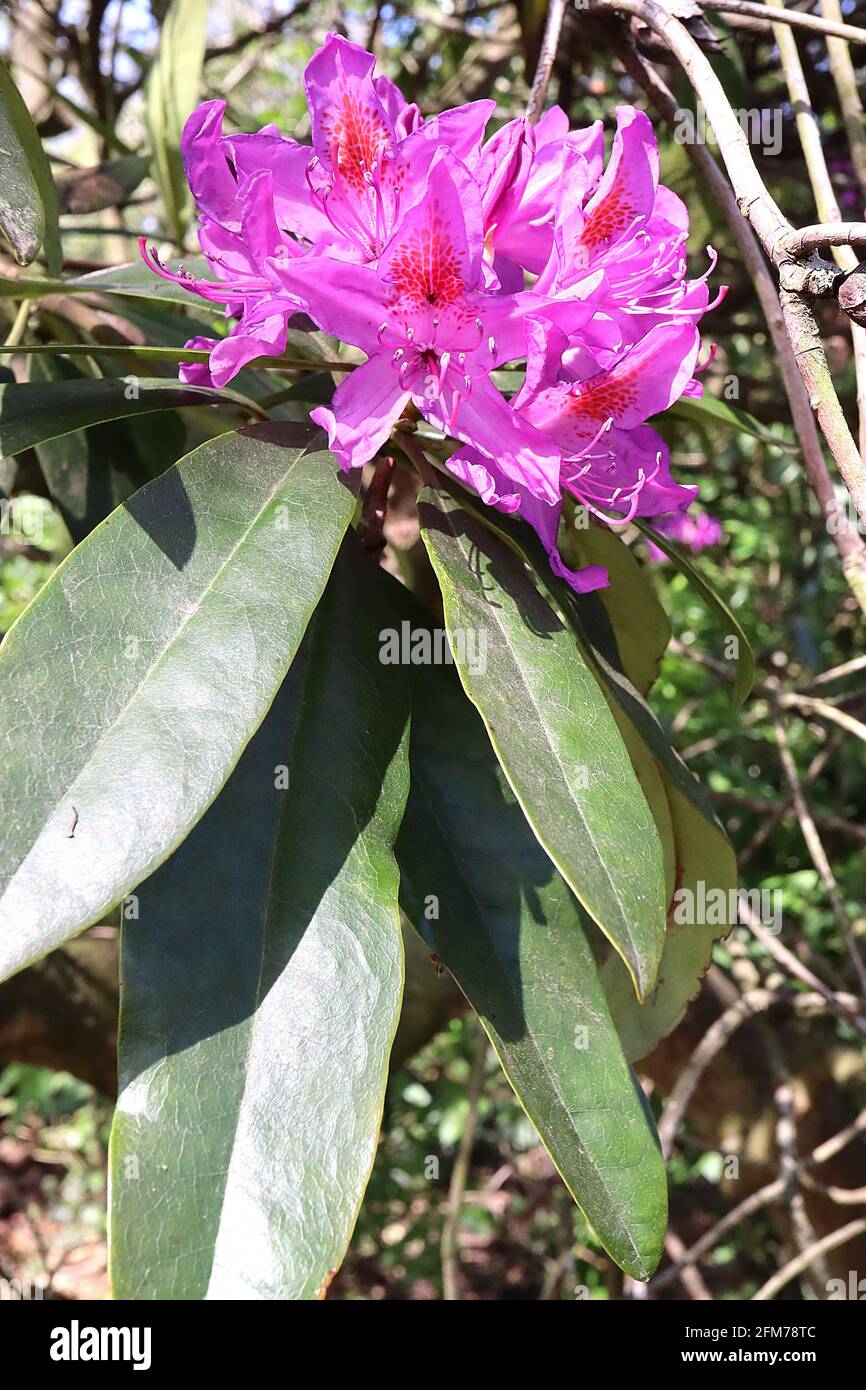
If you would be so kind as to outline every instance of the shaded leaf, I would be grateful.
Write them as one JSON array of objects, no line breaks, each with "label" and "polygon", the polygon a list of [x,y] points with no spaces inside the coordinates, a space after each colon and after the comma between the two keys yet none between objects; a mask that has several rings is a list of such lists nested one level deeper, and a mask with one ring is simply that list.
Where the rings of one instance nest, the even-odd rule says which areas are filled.
[{"label": "shaded leaf", "polygon": [[[52,502],[59,510],[74,542],[78,543],[117,506],[146,483],[166,470],[184,451],[186,431],[178,412],[164,410],[149,421],[147,431],[135,431],[125,421],[113,421],[44,441],[36,447],[39,462]],[[34,358],[31,364],[31,381],[87,381],[72,363],[61,357]]]},{"label": "shaded leaf", "polygon": [[[589,565],[601,565],[608,570],[610,585],[597,593],[615,632],[621,661],[634,685],[645,695],[656,680],[671,634],[669,622],[650,579],[629,548],[618,535],[590,518],[586,527],[569,524],[562,529],[559,547],[566,564],[575,569]],[[571,516],[573,508],[565,514]]]},{"label": "shaded leaf", "polygon": [[244,404],[244,398],[229,390],[187,385],[167,378],[134,378],[73,379],[21,384],[0,384],[0,455],[7,456],[102,422],[177,408],[182,406]]},{"label": "shaded leaf", "polygon": [[378,662],[377,574],[351,537],[340,557],[297,661],[272,708],[219,798],[177,853],[139,891],[139,920],[124,924],[120,1040],[121,1091],[112,1136],[112,1284],[121,1298],[310,1299],[322,1293],[345,1253],[375,1153],[391,1046],[400,1007],[403,967],[393,846],[408,790],[408,685],[404,672]]},{"label": "shaded leaf", "polygon": [[[511,1084],[574,1197],[612,1257],[637,1278],[648,1278],[661,1253],[666,1217],[666,1181],[652,1121],[623,1055],[604,997],[588,925],[575,898],[533,836],[485,736],[484,726],[450,669],[435,667],[412,667],[413,700],[410,797],[398,843],[404,905],[408,915],[454,975],[487,1030]],[[413,627],[425,625],[415,612]]]},{"label": "shaded leaf", "polygon": [[290,426],[264,425],[220,437],[190,454],[113,513],[61,565],[10,631],[0,651],[0,712],[3,819],[0,834],[0,978],[17,971],[99,917],[160,864],[180,843],[219,791],[267,710],[317,604],[355,503],[330,454],[308,452],[310,435]]},{"label": "shaded leaf", "polygon": [[57,197],[48,159],[26,106],[5,64],[0,59],[0,158],[3,170],[3,179],[0,185],[0,230],[9,242],[20,265],[28,265],[34,260],[43,244],[50,273],[57,274],[62,264],[62,253],[59,234]]},{"label": "shaded leaf", "polygon": [[653,423],[657,424],[669,419],[680,420],[715,431],[721,426],[757,439],[785,452],[797,452],[797,448],[788,440],[773,433],[747,412],[705,392],[701,398],[684,397],[676,402],[661,416],[656,418]]},{"label": "shaded leaf", "polygon": [[[653,986],[664,941],[665,889],[661,845],[647,805],[604,695],[565,623],[544,601],[519,558],[478,520],[439,495],[425,489],[419,504],[422,534],[442,589],[446,622],[464,689],[481,713],[500,762],[537,837],[578,898],[625,959],[641,996]],[[483,660],[467,660],[468,645],[460,634],[470,637]]]},{"label": "shaded leaf", "polygon": [[734,703],[741,706],[751,691],[755,678],[755,661],[749,640],[741,624],[733,612],[700,571],[681,550],[643,521],[636,519],[635,523],[644,535],[650,538],[655,545],[659,547],[686,577],[719,619],[724,636],[736,638],[736,675],[733,690]]}]

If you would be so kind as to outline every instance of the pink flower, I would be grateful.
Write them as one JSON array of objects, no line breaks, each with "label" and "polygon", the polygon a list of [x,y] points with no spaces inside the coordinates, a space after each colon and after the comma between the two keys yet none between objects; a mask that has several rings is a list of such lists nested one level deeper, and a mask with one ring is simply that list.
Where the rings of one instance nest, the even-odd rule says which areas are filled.
[{"label": "pink flower", "polygon": [[716,253],[709,249],[711,265],[703,278],[690,282],[686,277],[687,210],[679,198],[658,182],[658,150],[652,126],[646,115],[628,106],[617,107],[617,127],[610,159],[600,179],[597,158],[569,145],[564,152],[551,255],[536,284],[538,293],[568,296],[586,273],[601,269],[606,277],[605,311],[599,316],[594,342],[607,347],[618,336],[622,343],[633,343],[658,323],[679,320],[697,321],[711,306],[705,281],[716,263]]},{"label": "pink flower", "polygon": [[[424,193],[404,217],[376,267],[352,265],[324,256],[282,264],[278,271],[284,289],[299,300],[322,329],[362,349],[369,357],[337,390],[331,406],[314,410],[312,418],[327,429],[331,446],[344,466],[360,466],[374,455],[410,400],[437,429],[495,456],[502,473],[551,505],[559,501],[559,451],[554,441],[509,407],[490,379],[492,369],[525,353],[525,315],[544,303],[531,294],[502,294],[490,286],[482,261],[481,206],[478,188],[465,166],[441,145],[431,163]],[[575,300],[572,314],[575,324],[591,316],[592,300]]]},{"label": "pink flower", "polygon": [[[482,143],[494,102],[477,101],[426,120],[376,68],[372,55],[331,34],[304,72],[313,144],[302,145],[270,127],[249,136],[223,133],[224,102],[208,102],[191,115],[184,131],[182,156],[200,216],[199,239],[214,278],[197,280],[182,268],[172,273],[146,248],[149,265],[212,303],[222,304],[233,325],[226,339],[193,339],[189,347],[210,347],[210,363],[181,367],[184,379],[223,385],[255,357],[284,352],[288,324],[298,313],[367,356],[311,418],[324,427],[342,467],[360,466],[375,455],[410,402],[436,430],[460,443],[447,466],[488,505],[520,514],[541,536],[555,571],[582,593],[607,582],[604,570],[567,571],[556,549],[563,490],[611,525],[685,512],[697,492],[673,481],[666,444],[647,422],[683,394],[697,394],[698,320],[709,306],[706,276],[691,282],[686,271],[687,211],[679,199],[659,182],[658,151],[649,119],[631,107],[621,107],[607,165],[601,123],[571,132],[564,112],[554,107],[534,126],[519,118]],[[526,380],[514,399],[506,402],[491,378],[496,367],[526,359]]]},{"label": "pink flower", "polygon": [[[695,552],[721,544],[724,536],[723,527],[717,519],[704,512],[696,511],[689,513],[682,512],[658,520],[654,528],[663,536],[684,546],[690,551]],[[662,550],[651,542],[647,542],[648,557],[651,563],[665,563],[668,558]]]}]

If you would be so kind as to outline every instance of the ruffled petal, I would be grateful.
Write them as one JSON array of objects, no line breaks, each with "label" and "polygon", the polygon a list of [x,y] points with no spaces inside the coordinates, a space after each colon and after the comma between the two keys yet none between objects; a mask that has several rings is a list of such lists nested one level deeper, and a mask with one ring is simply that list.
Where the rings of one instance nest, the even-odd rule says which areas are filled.
[{"label": "ruffled petal", "polygon": [[410,397],[403,389],[386,353],[379,353],[350,373],[334,394],[330,407],[319,407],[311,413],[311,419],[328,431],[330,447],[344,469],[359,467],[368,462],[387,439],[395,422],[400,417]]}]

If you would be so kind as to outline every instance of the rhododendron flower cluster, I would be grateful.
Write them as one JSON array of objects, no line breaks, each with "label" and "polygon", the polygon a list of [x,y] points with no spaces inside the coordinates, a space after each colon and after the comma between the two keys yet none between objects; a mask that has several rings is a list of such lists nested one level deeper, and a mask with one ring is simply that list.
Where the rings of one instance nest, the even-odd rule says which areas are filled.
[{"label": "rhododendron flower cluster", "polygon": [[[447,467],[490,506],[520,515],[538,530],[555,569],[580,593],[606,584],[606,572],[596,566],[573,573],[561,562],[556,543],[564,491],[612,525],[684,512],[697,492],[672,480],[666,444],[647,421],[682,395],[701,393],[695,375],[700,344],[698,321],[710,305],[706,277],[687,278],[688,214],[679,197],[659,183],[657,141],[645,114],[620,106],[608,161],[601,123],[571,132],[564,112],[554,107],[535,125],[516,118],[484,140],[496,103],[478,100],[425,120],[387,77],[375,74],[373,56],[332,34],[309,63],[304,77],[312,128],[311,146],[283,137],[275,126],[240,136],[223,132],[224,101],[208,101],[190,116],[183,135],[184,168],[200,214],[199,241],[214,278],[196,279],[183,269],[173,273],[145,246],[150,266],[225,309],[233,324],[225,339],[194,338],[187,347],[210,348],[209,364],[183,366],[183,379],[223,385],[253,359],[284,352],[289,321],[299,312],[367,357],[339,386],[330,405],[313,411],[342,467],[359,467],[373,458],[410,402],[431,425],[458,445]],[[510,401],[497,386],[497,368],[526,361],[525,381]]]}]

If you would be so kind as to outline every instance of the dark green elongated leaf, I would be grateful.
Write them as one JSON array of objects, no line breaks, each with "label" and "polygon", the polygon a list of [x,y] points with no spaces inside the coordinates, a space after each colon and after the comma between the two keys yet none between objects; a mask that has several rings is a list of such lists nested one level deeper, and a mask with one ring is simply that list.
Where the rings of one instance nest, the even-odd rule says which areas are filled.
[{"label": "dark green elongated leaf", "polygon": [[9,456],[80,429],[108,421],[186,406],[247,404],[244,398],[231,391],[188,385],[170,379],[133,377],[58,381],[0,385],[0,455]]},{"label": "dark green elongated leaf", "polygon": [[184,123],[197,102],[205,50],[205,34],[208,0],[172,0],[161,26],[159,49],[146,84],[146,121],[154,158],[154,171],[169,225],[176,240],[181,241],[191,215],[192,199],[184,174],[180,145]]},{"label": "dark green elongated leaf", "polygon": [[178,851],[138,892],[138,920],[124,923],[120,1039],[121,1092],[112,1135],[112,1284],[121,1298],[312,1299],[323,1291],[345,1252],[373,1160],[402,988],[403,962],[393,847],[408,789],[408,684],[404,671],[378,662],[377,572],[349,537],[299,656],[270,712],[216,803]]},{"label": "dark green elongated leaf", "polygon": [[644,535],[651,539],[689,580],[719,619],[725,636],[736,638],[736,675],[733,691],[734,704],[740,705],[745,701],[751,691],[755,678],[755,661],[749,640],[742,626],[728,605],[709,583],[700,571],[681,550],[643,521],[636,519],[635,523]]},{"label": "dark green elongated leaf", "polygon": [[[162,473],[183,454],[186,431],[178,411],[161,411],[148,424],[147,431],[135,431],[126,421],[113,421],[48,440],[36,447],[39,461],[52,501],[61,514],[73,540],[77,544],[117,506],[150,480]],[[33,359],[30,369],[31,382],[70,381],[87,382],[86,378],[66,358],[50,357]]]},{"label": "dark green elongated leaf", "polygon": [[614,629],[621,658],[635,685],[646,695],[657,678],[663,656],[671,637],[670,625],[650,579],[629,548],[617,534],[588,517],[585,510],[577,515],[589,524],[577,526],[573,508],[566,512],[569,519],[560,539],[560,551],[566,563],[574,570],[587,565],[602,565],[608,570],[610,585],[597,593]]},{"label": "dark green elongated leaf", "polygon": [[0,156],[4,177],[0,186],[0,229],[10,244],[20,265],[28,265],[34,260],[43,244],[50,272],[57,275],[62,263],[58,218],[58,202],[49,162],[27,108],[5,64],[0,60]]},{"label": "dark green elongated leaf", "polygon": [[[206,306],[180,284],[155,274],[141,259],[133,262],[65,279],[53,278],[21,278],[13,280],[0,280],[0,297],[38,297],[59,292],[76,294],[89,292],[111,294],[171,303],[187,307],[194,306],[202,313]],[[184,261],[186,268],[196,277],[208,277],[211,273],[205,257],[190,257]]]},{"label": "dark green elongated leaf", "polygon": [[[666,901],[661,844],[652,817],[604,696],[565,623],[544,601],[515,554],[473,517],[437,493],[425,489],[420,502],[421,531],[442,588],[446,621],[464,688],[481,713],[500,762],[534,832],[579,899],[626,961],[640,997],[653,987],[663,946]],[[470,641],[480,659],[469,660]]]},{"label": "dark green elongated leaf", "polygon": [[273,699],[318,601],[355,503],[330,454],[308,452],[310,435],[293,426],[262,425],[208,442],[143,489],[108,518],[63,563],[10,631],[0,651],[0,894],[0,979],[33,961],[103,914],[172,852],[214,799]]},{"label": "dark green elongated leaf", "polygon": [[410,798],[397,846],[405,911],[451,971],[484,1024],[509,1079],[573,1195],[612,1257],[636,1278],[648,1278],[662,1250],[666,1215],[666,1181],[652,1122],[623,1054],[605,1001],[588,927],[577,902],[531,833],[492,752],[483,724],[446,667],[414,667]]},{"label": "dark green elongated leaf", "polygon": [[759,440],[785,452],[796,452],[796,447],[789,441],[773,433],[747,412],[716,397],[706,394],[699,398],[684,397],[670,406],[664,414],[656,419],[654,423],[662,423],[668,418],[678,419],[700,426],[716,429],[720,425]]},{"label": "dark green elongated leaf", "polygon": [[[580,599],[581,640],[614,709],[663,843],[666,863],[673,862],[673,881],[677,893],[691,893],[695,904],[712,900],[711,895],[724,894],[726,903],[737,886],[736,857],[703,787],[672,748],[656,716],[622,670],[614,633],[597,594]],[[680,1022],[688,1002],[695,996],[710,962],[714,942],[729,932],[731,920],[677,921],[677,898],[670,897],[665,943],[656,986],[643,1002],[636,1001],[627,970],[613,952],[603,964],[602,981],[627,1058],[634,1062],[647,1055]],[[654,769],[647,778],[648,763]]]},{"label": "dark green elongated leaf", "polygon": [[[694,905],[713,904],[712,912],[696,912],[697,920],[678,921],[679,907],[676,903],[670,913],[658,984],[644,1003],[636,1001],[628,976],[619,958],[612,954],[601,969],[604,988],[626,1056],[634,1063],[649,1054],[679,1023],[690,1000],[695,997],[711,960],[713,945],[734,926],[730,913],[731,896],[737,885],[736,861],[733,849],[717,822],[697,812],[694,804],[662,769],[661,777],[668,798],[678,894],[691,894]],[[726,904],[721,918],[717,917],[715,905],[720,900]]]}]

